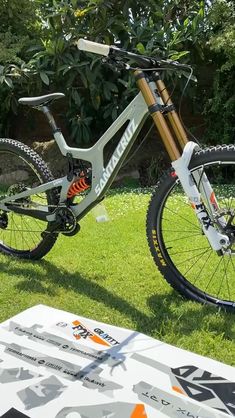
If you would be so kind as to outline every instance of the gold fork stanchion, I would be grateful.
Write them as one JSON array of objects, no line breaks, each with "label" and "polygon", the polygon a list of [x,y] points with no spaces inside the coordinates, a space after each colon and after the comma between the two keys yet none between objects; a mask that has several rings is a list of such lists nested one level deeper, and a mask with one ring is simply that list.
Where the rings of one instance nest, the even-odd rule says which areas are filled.
[{"label": "gold fork stanchion", "polygon": [[143,72],[139,70],[135,70],[134,74],[138,86],[142,94],[149,109],[149,111],[152,117],[161,137],[164,145],[169,156],[172,162],[180,157],[180,153],[178,148],[168,126],[163,115],[162,115],[159,104],[157,102],[151,89],[150,88]]},{"label": "gold fork stanchion", "polygon": [[[167,116],[174,132],[180,145],[183,151],[185,145],[188,141],[187,135],[175,109],[173,109],[168,112],[167,111]],[[163,101],[164,104],[168,106],[173,106],[173,104],[170,98],[169,94],[163,81],[160,79],[158,74],[156,72],[155,76],[155,80],[158,92]]]}]

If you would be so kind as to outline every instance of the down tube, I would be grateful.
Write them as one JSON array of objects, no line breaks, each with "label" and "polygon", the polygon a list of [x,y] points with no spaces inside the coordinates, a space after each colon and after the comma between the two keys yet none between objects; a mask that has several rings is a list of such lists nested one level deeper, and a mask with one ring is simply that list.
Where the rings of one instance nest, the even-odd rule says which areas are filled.
[{"label": "down tube", "polygon": [[[82,218],[90,209],[102,200],[106,192],[112,183],[137,137],[148,115],[148,108],[140,92],[133,101],[122,113],[94,146],[92,151],[92,185],[91,190],[84,200],[74,207],[73,211],[78,220]],[[129,120],[129,123],[119,142],[106,166],[104,167],[103,151],[105,146],[128,120]]]},{"label": "down tube", "polygon": [[134,118],[130,120],[130,121],[124,133],[115,150],[106,166],[103,170],[103,172],[97,183],[95,187],[95,192],[97,197],[103,197],[107,190],[111,185],[128,154],[140,131],[144,123],[144,119],[137,125]]}]

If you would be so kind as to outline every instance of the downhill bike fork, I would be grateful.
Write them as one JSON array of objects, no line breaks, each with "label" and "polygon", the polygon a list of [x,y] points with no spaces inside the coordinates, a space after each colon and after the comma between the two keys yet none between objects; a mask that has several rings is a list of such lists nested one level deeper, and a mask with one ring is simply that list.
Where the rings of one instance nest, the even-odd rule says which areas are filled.
[{"label": "downhill bike fork", "polygon": [[[213,212],[219,213],[219,210],[214,191],[206,175],[201,168],[194,171],[193,176],[188,168],[193,154],[200,147],[194,142],[188,141],[186,133],[175,110],[165,85],[156,72],[152,78],[155,83],[148,81],[142,71],[137,70],[134,73],[138,86],[142,93],[151,115],[158,130],[167,152],[172,162],[171,163],[187,197],[202,227],[203,232],[207,238],[212,248],[220,254],[229,247],[230,243],[228,236],[219,232],[214,226]],[[227,225],[224,217],[219,217],[219,229]],[[169,122],[171,126],[171,131],[169,128],[163,114],[167,114]],[[175,135],[176,141],[172,134],[172,130]],[[162,105],[158,103],[160,98]],[[207,207],[203,203],[207,202]]]},{"label": "downhill bike fork", "polygon": [[[192,175],[188,167],[195,149],[199,148],[197,144],[190,141],[185,146],[182,156],[178,159],[172,162],[172,167],[174,168],[175,172],[179,179],[183,189],[200,223],[201,223],[203,232],[206,236],[212,248],[216,251],[228,248],[230,241],[227,235],[221,234],[213,225],[213,221],[204,203],[204,200],[209,205],[211,214],[217,204],[214,192],[205,173],[196,170],[196,173]],[[200,193],[198,186],[200,187],[200,183],[203,184],[203,193]],[[223,217],[221,221],[223,223]],[[217,211],[218,207],[216,207]]]}]

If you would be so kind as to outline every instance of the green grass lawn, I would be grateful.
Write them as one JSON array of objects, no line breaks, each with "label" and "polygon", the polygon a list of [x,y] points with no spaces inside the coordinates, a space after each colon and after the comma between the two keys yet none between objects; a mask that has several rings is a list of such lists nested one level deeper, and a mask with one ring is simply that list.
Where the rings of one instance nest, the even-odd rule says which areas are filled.
[{"label": "green grass lawn", "polygon": [[166,342],[221,361],[235,366],[235,328],[234,315],[216,311],[215,309],[185,300],[177,293],[173,291],[157,270],[149,253],[145,233],[145,219],[149,196],[148,192],[143,193],[126,191],[121,193],[112,192],[104,201],[111,221],[104,223],[97,223],[91,212],[81,222],[81,231],[73,237],[60,236],[52,251],[42,260],[38,262],[21,261],[0,255],[0,322],[31,306],[41,303],[118,326],[134,329]]}]

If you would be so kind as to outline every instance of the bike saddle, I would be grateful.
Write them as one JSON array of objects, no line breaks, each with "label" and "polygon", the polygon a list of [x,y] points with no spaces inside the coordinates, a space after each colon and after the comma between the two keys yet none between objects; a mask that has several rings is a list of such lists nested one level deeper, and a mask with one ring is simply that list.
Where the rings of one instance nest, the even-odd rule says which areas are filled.
[{"label": "bike saddle", "polygon": [[33,97],[20,98],[18,101],[20,104],[32,106],[39,106],[46,105],[55,100],[66,96],[62,93],[53,93],[51,94],[41,96]]}]

